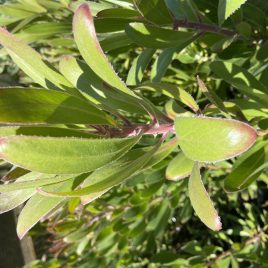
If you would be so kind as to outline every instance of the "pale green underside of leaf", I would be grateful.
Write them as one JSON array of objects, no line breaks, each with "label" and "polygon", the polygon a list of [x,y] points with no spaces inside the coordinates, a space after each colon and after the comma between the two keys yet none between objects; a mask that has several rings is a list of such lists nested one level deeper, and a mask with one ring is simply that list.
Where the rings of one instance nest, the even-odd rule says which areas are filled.
[{"label": "pale green underside of leaf", "polygon": [[[153,166],[162,160],[170,154],[177,145],[175,140],[172,140],[162,145],[152,157],[140,170],[136,170],[136,174],[140,173],[140,172]],[[97,170],[92,173],[83,183],[83,188],[89,186],[96,184],[101,181],[105,181],[108,176],[116,180],[116,175],[114,176],[112,175],[118,171],[112,168],[114,164],[111,164]],[[121,158],[114,163],[119,166],[127,163],[128,162],[132,161],[146,153],[151,148],[147,148],[143,149],[135,149],[127,153]],[[81,196],[81,202],[84,204],[91,202],[102,195],[110,189],[108,186],[104,191],[96,192],[85,196]],[[127,179],[131,180],[132,174]],[[110,172],[111,169],[111,174]]]},{"label": "pale green underside of leaf", "polygon": [[0,185],[0,193],[3,193],[15,191],[25,189],[35,188],[51,184],[56,184],[60,182],[65,181],[72,178],[73,177],[67,176],[54,176],[52,177],[48,175],[45,175],[41,174],[41,175],[38,176],[38,175],[33,179],[21,182],[22,181],[17,181],[13,183],[3,184]]},{"label": "pale green underside of leaf", "polygon": [[112,118],[85,100],[83,100],[68,94],[68,93],[50,90],[30,88],[0,88],[0,123],[23,124],[32,124],[39,123],[43,124],[47,123],[56,124],[60,123],[67,124],[114,124]]},{"label": "pale green underside of leaf", "polygon": [[238,9],[239,9],[242,4],[243,4],[248,0],[219,0],[218,9],[218,20],[220,25],[231,15]]},{"label": "pale green underside of leaf", "polygon": [[205,188],[201,179],[200,172],[198,164],[198,162],[195,162],[192,171],[189,181],[188,187],[190,200],[195,212],[202,222],[208,227],[213,230],[217,231],[221,229],[221,222],[217,212],[215,209],[213,204]]},{"label": "pale green underside of leaf", "polygon": [[174,181],[182,179],[189,176],[190,175],[193,168],[194,162],[186,157],[183,152],[179,152],[176,157],[173,158],[168,165],[167,169],[166,170],[166,178],[169,180],[174,180]]},{"label": "pale green underside of leaf", "polygon": [[139,149],[133,150],[129,152],[122,158],[117,161],[97,170],[90,175],[83,183],[82,189],[79,189],[71,192],[45,193],[45,195],[60,196],[66,196],[71,197],[80,196],[84,197],[82,200],[83,203],[87,203],[97,198],[114,186],[122,182],[128,178],[140,172],[145,169],[150,167],[154,165],[160,161],[168,155],[174,148],[176,144],[174,141],[171,141],[159,148],[161,143],[159,142],[153,147],[149,150]]},{"label": "pale green underside of leaf", "polygon": [[204,117],[177,117],[175,120],[175,128],[179,145],[186,156],[187,157],[195,161],[204,162],[216,162],[231,158],[244,152],[250,148],[255,142],[257,134],[253,128],[246,124],[239,121],[227,119]]},{"label": "pale green underside of leaf", "polygon": [[48,174],[77,174],[89,172],[115,160],[121,156],[137,143],[140,137],[120,139],[84,139],[67,137],[63,138],[28,136],[10,136],[0,139],[0,154],[2,158],[11,163],[30,170]]}]

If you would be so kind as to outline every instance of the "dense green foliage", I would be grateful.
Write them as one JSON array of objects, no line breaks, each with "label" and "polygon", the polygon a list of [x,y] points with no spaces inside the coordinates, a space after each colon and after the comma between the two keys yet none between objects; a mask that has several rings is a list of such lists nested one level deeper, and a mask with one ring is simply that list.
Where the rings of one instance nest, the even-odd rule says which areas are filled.
[{"label": "dense green foliage", "polygon": [[267,20],[268,4],[266,0],[208,0],[122,0],[81,1],[21,0],[6,2],[0,8],[0,37],[0,112],[0,149],[2,180],[0,187],[0,213],[6,212],[26,202],[19,216],[17,230],[20,239],[35,225],[30,232],[35,241],[40,260],[28,267],[221,267],[268,267],[267,161],[268,153],[268,69]]}]

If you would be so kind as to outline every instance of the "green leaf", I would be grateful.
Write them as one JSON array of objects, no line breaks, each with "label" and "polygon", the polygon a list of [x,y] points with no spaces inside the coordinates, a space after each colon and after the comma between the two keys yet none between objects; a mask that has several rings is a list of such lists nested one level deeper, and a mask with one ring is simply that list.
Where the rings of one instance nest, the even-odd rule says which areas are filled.
[{"label": "green leaf", "polygon": [[264,164],[265,160],[265,153],[264,148],[268,143],[267,141],[262,141],[250,149],[246,154],[242,156],[237,160],[238,164],[236,162],[230,174],[226,178],[224,182],[224,189],[228,192],[234,192],[242,190],[249,186],[253,182],[260,176],[262,170],[256,173],[257,170]]},{"label": "green leaf", "polygon": [[166,178],[169,180],[174,180],[174,181],[182,179],[189,176],[190,175],[193,168],[194,162],[186,157],[183,152],[179,152],[176,157],[171,160],[166,170]]},{"label": "green leaf", "polygon": [[126,28],[126,32],[129,37],[137,44],[145,47],[156,48],[163,48],[176,47],[182,45],[186,43],[193,38],[194,34],[193,32],[187,32],[177,31],[173,30],[154,26],[141,23],[130,23]]},{"label": "green leaf", "polygon": [[236,120],[225,119],[206,117],[177,117],[175,120],[175,128],[179,145],[186,156],[187,157],[195,161],[204,162],[217,162],[237,156],[249,149],[255,142],[257,135],[256,130],[247,124]]},{"label": "green leaf", "polygon": [[82,56],[91,69],[104,81],[110,85],[130,95],[135,96],[126,86],[120,78],[116,74],[102,50],[97,38],[94,26],[93,18],[90,10],[88,4],[82,4],[76,11],[74,16],[73,23],[73,28],[74,38],[78,48]]},{"label": "green leaf", "polygon": [[[36,193],[27,203],[22,210],[19,216],[18,220],[17,229],[17,234],[21,240],[29,230],[40,220],[45,217],[48,213],[54,209],[61,203],[66,199],[63,197],[59,198],[59,197],[48,198],[43,196],[38,193]],[[56,191],[60,189],[63,190],[71,190],[74,184],[78,179],[74,177],[73,179],[60,183],[56,185],[52,185],[44,187],[47,191]]]},{"label": "green leaf", "polygon": [[188,188],[190,200],[195,212],[200,219],[206,226],[215,231],[217,231],[221,229],[222,228],[220,218],[217,212],[214,207],[212,202],[205,188],[201,179],[200,172],[198,164],[198,162],[195,162],[192,171],[189,181]]},{"label": "green leaf", "polygon": [[143,17],[152,22],[158,24],[165,24],[169,23],[170,24],[172,23],[172,19],[168,9],[165,3],[165,1],[161,0],[149,0],[151,1],[143,0],[133,0],[134,4]]},{"label": "green leaf", "polygon": [[154,53],[155,53],[155,49],[145,49],[134,61],[128,73],[127,82],[126,80],[127,85],[136,85],[140,84],[144,75],[144,72],[151,60]]},{"label": "green leaf", "polygon": [[12,210],[22,204],[26,201],[32,196],[34,195],[35,191],[35,189],[28,189],[26,190],[18,190],[6,193],[1,193],[0,196],[0,214],[4,213],[8,211]]},{"label": "green leaf", "polygon": [[177,85],[165,83],[145,83],[135,89],[135,90],[139,90],[144,91],[142,90],[147,90],[160,93],[172,98],[173,98],[183,103],[195,112],[199,111],[199,107],[198,105],[189,93],[188,93],[183,89],[177,86]]},{"label": "green leaf", "polygon": [[[30,180],[24,181],[23,182],[21,181],[5,184],[0,185],[0,192],[2,193],[20,190],[23,189],[36,188],[42,186],[48,185],[51,184],[55,184],[72,178],[69,176],[54,176],[52,177],[47,175],[41,174],[36,174],[35,178]],[[32,177],[33,177],[32,173],[31,176]]]},{"label": "green leaf", "polygon": [[[127,153],[121,158],[115,162],[111,164],[97,170],[92,173],[83,183],[83,187],[91,186],[99,182],[104,180],[108,177],[111,177],[118,172],[114,167],[118,167],[119,168],[130,162],[135,160],[145,154],[147,154],[150,148],[142,149],[134,149]],[[158,163],[166,157],[172,152],[176,145],[176,140],[174,139],[162,145],[157,151],[149,160],[148,162],[146,161],[145,165],[141,169],[136,171],[135,175],[131,174],[130,180],[134,176],[142,171],[151,167]],[[109,187],[99,192],[95,192],[85,196],[81,196],[81,202],[85,205],[99,197],[112,188]],[[114,179],[116,180],[116,175]]]},{"label": "green leaf", "polygon": [[139,13],[135,10],[120,8],[106,8],[108,9],[101,10],[101,11],[97,13],[97,17],[100,18],[122,18],[120,17],[127,18],[135,18],[139,16]]},{"label": "green leaf", "polygon": [[228,18],[238,9],[239,9],[241,5],[245,3],[248,0],[219,0],[218,9],[218,20],[220,25]]},{"label": "green leaf", "polygon": [[55,124],[59,123],[68,124],[113,124],[113,119],[88,102],[63,92],[31,88],[0,88],[0,123],[20,124],[47,123]]},{"label": "green leaf", "polygon": [[90,138],[100,138],[97,135],[89,133],[82,131],[71,129],[55,127],[45,126],[10,126],[6,127],[0,127],[0,137],[4,137],[16,135],[19,136],[19,135],[28,136],[55,137],[69,137]]},{"label": "green leaf", "polygon": [[1,158],[6,160],[6,161],[30,170],[48,174],[78,174],[88,172],[98,168],[120,157],[128,151],[133,146],[137,143],[140,137],[116,139],[86,139],[66,137],[59,138],[57,137],[20,136],[9,136],[0,138],[0,152]]},{"label": "green leaf", "polygon": [[157,59],[155,61],[152,68],[151,75],[151,80],[154,82],[159,82],[161,79],[165,74],[169,65],[172,61],[172,60],[174,53],[178,54],[179,53],[185,48],[197,39],[200,35],[199,33],[195,34],[192,38],[188,39],[187,40],[176,47],[168,48],[164,49]]},{"label": "green leaf", "polygon": [[267,94],[268,92],[267,88],[262,85],[255,77],[243,68],[231,63],[219,61],[215,61],[210,64],[210,69],[215,73],[217,77],[224,80],[228,83],[235,87],[239,90],[244,94],[248,96],[253,100],[267,106],[268,102],[268,98]]},{"label": "green leaf", "polygon": [[224,114],[228,116],[228,112],[224,105],[223,101],[219,98],[217,94],[212,89],[208,89],[203,81],[197,75],[197,80],[199,88],[210,101],[212,103],[221,110]]},{"label": "green leaf", "polygon": [[[128,155],[126,163],[119,160],[113,163],[97,170],[88,178],[82,188],[71,192],[57,192],[52,193],[42,190],[42,194],[50,196],[60,196],[75,197],[86,196],[90,195],[90,201],[98,197],[107,191],[112,187],[122,182],[132,175],[136,173],[148,163],[159,148],[162,142],[158,142],[152,149],[141,156],[136,158],[136,155]],[[132,161],[129,160],[132,159]]]},{"label": "green leaf", "polygon": [[56,71],[48,66],[42,59],[39,53],[38,53],[24,42],[25,41],[20,40],[6,30],[0,27],[0,44],[6,49],[8,53],[12,58],[15,63],[32,79],[39,84],[45,88],[56,89],[67,90],[75,94],[75,90],[74,90],[69,82],[61,75]]},{"label": "green leaf", "polygon": [[107,87],[99,77],[92,71],[88,65],[81,61],[77,60],[73,56],[69,56],[61,59],[59,68],[61,72],[71,83],[74,86],[88,99],[104,108],[109,107],[116,110],[118,109],[131,112],[145,114],[145,111],[136,100],[134,97],[110,87]]},{"label": "green leaf", "polygon": [[182,115],[191,116],[192,114],[192,113],[186,110],[181,106],[173,99],[170,99],[165,105],[165,111],[169,118],[173,119],[174,121],[177,116]]}]

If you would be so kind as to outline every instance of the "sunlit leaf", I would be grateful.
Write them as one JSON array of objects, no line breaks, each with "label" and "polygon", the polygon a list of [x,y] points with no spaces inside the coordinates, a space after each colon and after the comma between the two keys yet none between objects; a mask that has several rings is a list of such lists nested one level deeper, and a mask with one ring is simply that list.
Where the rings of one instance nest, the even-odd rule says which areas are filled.
[{"label": "sunlit leaf", "polygon": [[0,152],[1,158],[11,163],[25,168],[30,170],[48,174],[76,174],[88,172],[98,168],[118,158],[128,151],[139,139],[140,137],[117,139],[85,139],[70,137],[49,137],[27,136],[9,136],[0,138]]},{"label": "sunlit leaf", "polygon": [[82,56],[93,71],[107,83],[120,90],[130,95],[134,95],[126,86],[122,80],[116,74],[102,50],[98,41],[96,34],[92,15],[88,5],[83,3],[76,11],[74,16],[73,23],[73,30],[75,41],[80,52]]},{"label": "sunlit leaf", "polygon": [[193,168],[194,162],[186,157],[183,152],[179,152],[176,157],[173,158],[168,165],[167,169],[166,170],[166,178],[169,180],[174,180],[174,181],[182,179],[189,176],[190,175]]},{"label": "sunlit leaf", "polygon": [[175,126],[178,142],[182,150],[187,157],[195,161],[206,162],[215,162],[231,158],[241,154],[250,148],[254,144],[257,135],[256,130],[247,124],[239,121],[227,119],[205,117],[177,117],[175,120]]},{"label": "sunlit leaf", "polygon": [[220,25],[231,15],[238,9],[239,9],[242,4],[243,4],[248,0],[219,0],[218,9],[218,20]]},{"label": "sunlit leaf", "polygon": [[203,223],[209,227],[211,229],[217,231],[221,229],[222,228],[220,218],[218,215],[217,211],[216,211],[212,202],[205,188],[201,179],[200,172],[198,164],[198,162],[195,162],[192,171],[189,181],[188,187],[190,200],[193,207],[197,215]]}]

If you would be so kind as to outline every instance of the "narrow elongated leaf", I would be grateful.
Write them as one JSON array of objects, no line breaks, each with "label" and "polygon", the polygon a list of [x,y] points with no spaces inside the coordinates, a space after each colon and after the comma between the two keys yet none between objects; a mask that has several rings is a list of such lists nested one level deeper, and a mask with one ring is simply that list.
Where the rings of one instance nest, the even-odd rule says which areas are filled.
[{"label": "narrow elongated leaf", "polygon": [[244,94],[248,96],[253,100],[257,102],[266,106],[267,108],[268,100],[267,89],[252,75],[244,69],[232,63],[219,61],[215,61],[210,64],[210,68],[216,76],[224,80],[228,83],[235,87],[239,90]]},{"label": "narrow elongated leaf", "polygon": [[222,227],[220,219],[216,210],[215,209],[213,204],[205,188],[201,179],[200,172],[198,164],[198,162],[195,162],[192,171],[189,181],[188,188],[190,200],[195,212],[200,219],[206,226],[215,231],[219,231]]},{"label": "narrow elongated leaf", "polygon": [[197,79],[198,85],[200,89],[204,94],[210,101],[212,103],[222,111],[226,114],[228,115],[228,112],[225,107],[222,100],[220,99],[216,93],[212,89],[208,89],[203,81],[197,75]]},{"label": "narrow elongated leaf", "polygon": [[154,53],[155,53],[155,49],[145,49],[134,61],[129,71],[126,83],[128,84],[126,85],[135,85],[140,84],[144,75],[144,72],[151,60]]},{"label": "narrow elongated leaf", "polygon": [[23,40],[28,43],[39,41],[49,38],[57,34],[62,34],[70,33],[71,31],[71,25],[70,23],[66,23],[60,22],[62,23],[54,22],[47,22],[45,23],[41,23],[33,25],[30,26],[22,30],[15,34],[16,38]]},{"label": "narrow elongated leaf", "polygon": [[112,124],[113,120],[107,115],[88,102],[63,92],[53,91],[43,89],[7,88],[0,88],[0,122],[2,123],[21,124],[46,123],[81,124]]},{"label": "narrow elongated leaf", "polygon": [[174,181],[182,179],[189,176],[191,173],[193,168],[194,162],[186,157],[183,152],[179,152],[176,157],[172,159],[172,160],[168,165],[167,169],[166,170],[166,178],[169,180],[174,180]]},{"label": "narrow elongated leaf", "polygon": [[[92,173],[83,183],[83,188],[93,185],[103,180],[108,177],[110,177],[117,172],[117,169],[114,169],[115,165],[117,167],[123,166],[138,158],[147,153],[148,153],[149,149],[148,148],[144,149],[136,149],[129,152],[121,158],[115,162],[111,164],[97,170]],[[162,145],[152,157],[145,164],[140,170],[136,170],[135,175],[153,166],[162,160],[166,157],[172,152],[176,145],[176,140],[174,139]],[[99,192],[95,192],[85,196],[81,196],[81,202],[85,205],[99,197],[111,189],[111,187],[109,187]],[[129,179],[130,181],[133,174],[132,174]],[[116,180],[116,175],[115,178]]]},{"label": "narrow elongated leaf", "polygon": [[[1,192],[0,195],[0,214],[11,210],[22,204],[35,194],[35,192],[36,192],[34,188],[30,188],[28,189],[22,190],[22,189],[9,192]],[[37,174],[35,173],[29,173],[24,175],[17,179],[17,183],[23,183],[29,180],[34,178]],[[4,185],[0,185],[1,188]]]},{"label": "narrow elongated leaf", "polygon": [[241,5],[245,3],[248,0],[219,0],[218,9],[218,20],[220,25],[238,9],[239,9]]},{"label": "narrow elongated leaf", "polygon": [[145,110],[137,103],[135,98],[123,92],[106,86],[103,82],[90,68],[90,67],[83,62],[78,60],[71,56],[62,58],[60,62],[60,71],[71,83],[74,86],[87,98],[91,101],[101,106],[105,107],[109,107],[113,109],[118,109],[130,112],[146,114]]},{"label": "narrow elongated leaf", "polygon": [[65,181],[72,178],[73,177],[67,176],[54,176],[52,177],[47,175],[39,174],[40,175],[36,175],[36,178],[32,180],[29,180],[21,182],[22,181],[17,182],[0,185],[0,192],[3,193],[20,190],[25,189],[30,189],[35,188],[46,185],[59,183],[60,182]]},{"label": "narrow elongated leaf", "polygon": [[[135,158],[135,151],[133,155],[128,155],[129,159],[125,162],[120,161],[116,162],[97,170],[88,178],[86,182],[86,186],[81,189],[75,190],[71,192],[63,192],[51,193],[42,191],[45,195],[54,196],[65,196],[70,197],[83,196],[87,196],[90,194],[94,194],[90,197],[91,201],[98,197],[107,191],[112,187],[122,182],[132,175],[136,173],[148,163],[151,159],[155,152],[160,148],[161,142],[158,142],[151,150],[139,157]],[[138,151],[138,156],[140,153]],[[132,159],[132,161],[129,160]]]},{"label": "narrow elongated leaf", "polygon": [[48,174],[76,174],[88,172],[98,168],[118,158],[128,151],[138,141],[140,137],[120,139],[85,139],[66,137],[67,138],[27,136],[9,136],[0,138],[0,152],[1,158],[6,160],[6,161],[30,170]]},{"label": "narrow elongated leaf", "polygon": [[[64,198],[55,197],[51,198],[45,197],[37,193],[27,202],[27,203],[20,213],[18,220],[17,229],[17,234],[21,240],[27,232],[40,220],[44,217],[52,210],[58,205],[66,199]],[[43,187],[49,191],[56,191],[60,189],[63,190],[68,190],[72,189],[73,185],[77,179],[73,177],[73,179],[54,185]]]},{"label": "narrow elongated leaf", "polygon": [[12,210],[22,204],[26,201],[32,196],[34,195],[35,191],[35,189],[28,189],[24,190],[18,190],[6,193],[0,193],[0,214],[4,213],[8,211]]},{"label": "narrow elongated leaf", "polygon": [[248,186],[258,178],[262,171],[261,169],[257,174],[256,171],[265,161],[265,153],[264,148],[268,143],[267,141],[262,141],[255,146],[250,149],[245,155],[241,156],[241,161],[238,157],[237,163],[234,167],[232,171],[226,178],[224,182],[224,189],[228,192],[234,192],[239,191],[244,189]]},{"label": "narrow elongated leaf", "polygon": [[130,95],[134,95],[126,86],[123,82],[117,75],[108,61],[106,57],[101,48],[97,38],[94,26],[93,17],[89,8],[88,4],[82,4],[76,11],[74,16],[73,23],[73,30],[75,41],[80,52],[82,56],[93,71],[107,83],[112,86]]},{"label": "narrow elongated leaf", "polygon": [[162,51],[162,52],[155,61],[152,68],[151,74],[151,78],[152,82],[160,82],[161,79],[165,74],[168,68],[168,67],[172,61],[174,53],[179,53],[185,48],[197,39],[200,35],[201,34],[196,34],[191,38],[187,40],[185,41],[187,42],[182,43],[178,46],[173,48],[167,48]]},{"label": "narrow elongated leaf", "polygon": [[189,32],[175,31],[170,29],[162,28],[141,23],[130,23],[126,28],[126,33],[133,41],[139,45],[152,48],[163,48],[176,47],[192,39],[195,33]]},{"label": "narrow elongated leaf", "polygon": [[0,28],[0,44],[4,46],[9,54],[17,65],[30,77],[37,83],[44,87],[44,88],[57,89],[69,90],[75,94],[75,90],[74,90],[69,82],[61,75],[56,71],[48,66],[42,59],[39,53],[38,53],[23,41],[18,39],[3,28]]},{"label": "narrow elongated leaf", "polygon": [[205,117],[177,117],[175,120],[175,129],[180,147],[187,157],[195,161],[204,162],[216,162],[234,157],[246,151],[254,144],[257,135],[256,130],[247,124],[235,120],[215,118]]},{"label": "narrow elongated leaf", "polygon": [[169,65],[171,64],[173,57],[174,54],[176,50],[175,48],[165,48],[156,59],[152,67],[151,76],[151,81],[154,82],[160,82],[162,77],[164,76],[167,70]]},{"label": "narrow elongated leaf", "polygon": [[198,105],[189,93],[179,87],[178,86],[166,83],[146,83],[136,88],[136,90],[146,90],[158,92],[175,99],[183,103],[190,108],[195,112],[199,111],[199,107]]}]

